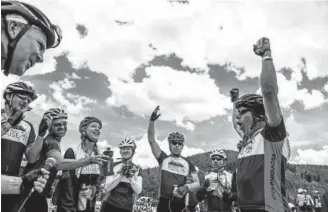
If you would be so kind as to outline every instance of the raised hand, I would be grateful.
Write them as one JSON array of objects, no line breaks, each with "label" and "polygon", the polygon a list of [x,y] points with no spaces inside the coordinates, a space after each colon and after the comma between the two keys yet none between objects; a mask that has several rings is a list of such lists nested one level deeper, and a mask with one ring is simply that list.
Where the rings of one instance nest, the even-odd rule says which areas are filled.
[{"label": "raised hand", "polygon": [[159,117],[161,114],[157,114],[160,109],[159,104],[152,113],[150,119],[152,121],[156,121]]},{"label": "raised hand", "polygon": [[42,137],[45,135],[47,131],[50,127],[52,122],[52,118],[49,114],[45,114],[47,115],[44,115],[41,121],[39,126],[38,135]]},{"label": "raised hand", "polygon": [[239,97],[239,89],[237,88],[233,88],[230,90],[230,94],[231,102],[232,102],[236,101]]},{"label": "raised hand", "polygon": [[260,39],[259,39],[255,45],[253,45],[253,50],[255,54],[262,57],[265,56],[270,56],[271,52],[270,46],[270,42],[268,38],[264,37]]}]

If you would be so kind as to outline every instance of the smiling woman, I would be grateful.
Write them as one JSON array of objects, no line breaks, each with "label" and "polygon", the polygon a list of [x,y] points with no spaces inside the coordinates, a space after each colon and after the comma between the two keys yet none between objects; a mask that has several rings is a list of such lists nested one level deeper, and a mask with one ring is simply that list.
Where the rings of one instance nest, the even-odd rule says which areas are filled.
[{"label": "smiling woman", "polygon": [[[65,173],[70,176],[61,180],[58,185],[59,193],[57,205],[58,207],[57,211],[78,211],[89,212],[94,211],[96,201],[96,197],[99,191],[100,185],[100,175],[101,173],[99,164],[90,164]],[[102,122],[96,117],[85,117],[81,122],[79,126],[79,131],[81,134],[81,142],[76,148],[69,148],[66,152],[64,157],[70,159],[88,159],[94,156],[99,156],[99,153],[97,144],[102,126]]]}]

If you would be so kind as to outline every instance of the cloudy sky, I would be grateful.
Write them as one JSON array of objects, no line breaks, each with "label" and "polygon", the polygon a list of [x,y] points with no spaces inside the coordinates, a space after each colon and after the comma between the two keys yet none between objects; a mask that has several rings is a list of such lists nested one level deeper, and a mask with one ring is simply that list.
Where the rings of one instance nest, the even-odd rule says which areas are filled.
[{"label": "cloudy sky", "polygon": [[[252,1],[190,0],[189,4],[173,3],[166,0],[97,0],[93,1],[71,0],[31,0],[27,1],[37,6],[47,14],[53,22],[61,26],[64,38],[59,48],[46,51],[44,64],[37,65],[28,71],[28,75],[20,78],[33,84],[39,95],[38,100],[33,103],[35,109],[28,114],[28,118],[37,128],[44,111],[52,107],[62,107],[69,113],[68,133],[62,142],[63,150],[80,142],[78,130],[78,126],[83,117],[91,115],[99,117],[104,123],[99,146],[115,146],[125,137],[135,138],[138,144],[136,161],[145,167],[156,165],[147,142],[146,133],[149,116],[156,106],[160,104],[162,115],[156,125],[157,138],[164,151],[169,150],[166,138],[169,132],[176,131],[184,133],[187,139],[184,154],[188,155],[208,151],[216,148],[235,149],[239,139],[232,128],[231,119],[231,105],[229,98],[229,90],[234,87],[238,87],[242,93],[259,92],[259,77],[261,69],[261,60],[252,53],[252,45],[261,37],[265,36],[271,39],[273,56],[280,90],[279,97],[283,110],[292,149],[292,163],[328,164],[328,29],[328,2],[318,1]],[[2,77],[2,90],[8,83],[16,81],[18,77]]]}]

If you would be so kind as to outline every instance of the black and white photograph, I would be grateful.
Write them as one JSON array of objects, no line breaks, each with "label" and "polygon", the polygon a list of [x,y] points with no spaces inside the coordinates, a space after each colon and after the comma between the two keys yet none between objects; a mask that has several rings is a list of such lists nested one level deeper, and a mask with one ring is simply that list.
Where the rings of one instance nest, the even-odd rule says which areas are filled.
[{"label": "black and white photograph", "polygon": [[6,212],[328,212],[328,0],[93,0],[1,0],[1,137],[1,211]]}]

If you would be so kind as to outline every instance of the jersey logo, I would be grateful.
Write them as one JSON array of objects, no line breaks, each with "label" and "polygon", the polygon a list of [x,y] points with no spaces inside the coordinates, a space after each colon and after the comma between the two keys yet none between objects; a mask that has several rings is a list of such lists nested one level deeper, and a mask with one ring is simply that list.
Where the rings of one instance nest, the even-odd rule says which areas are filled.
[{"label": "jersey logo", "polygon": [[189,174],[189,166],[188,162],[184,159],[183,158],[179,158],[167,157],[163,162],[162,166],[162,170],[168,171],[168,172],[181,175],[186,176]]},{"label": "jersey logo", "polygon": [[100,174],[100,169],[98,164],[93,164],[86,166],[82,167],[81,174]]},{"label": "jersey logo", "polygon": [[254,155],[257,155],[264,154],[264,140],[263,136],[259,133],[254,139],[243,148],[241,150],[239,153],[238,158],[242,158]]},{"label": "jersey logo", "polygon": [[[30,132],[31,128],[28,126],[20,125],[20,127],[18,128],[13,128],[9,129],[7,133],[1,137],[3,138],[1,139],[5,139],[10,141],[22,143],[23,145],[27,145],[28,139]],[[24,122],[23,124],[25,124]],[[28,125],[27,123],[26,125]]]}]

